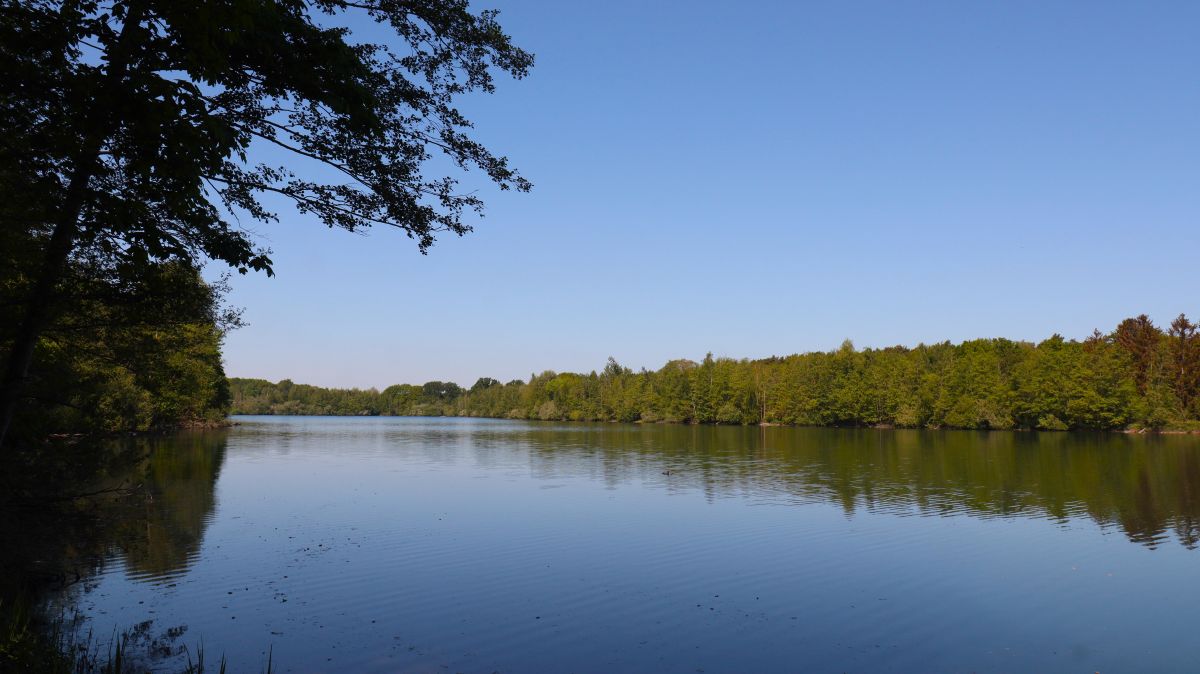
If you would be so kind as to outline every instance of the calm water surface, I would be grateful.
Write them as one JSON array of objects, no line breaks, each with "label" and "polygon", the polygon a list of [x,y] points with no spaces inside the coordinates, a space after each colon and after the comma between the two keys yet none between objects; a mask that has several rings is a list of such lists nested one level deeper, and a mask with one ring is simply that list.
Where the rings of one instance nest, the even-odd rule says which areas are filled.
[{"label": "calm water surface", "polygon": [[244,417],[228,432],[182,438],[156,449],[150,481],[157,496],[142,516],[112,524],[111,552],[98,574],[58,599],[84,612],[100,635],[152,618],[155,631],[186,625],[181,641],[227,655],[235,671],[256,671],[270,646],[282,672],[1200,672],[1200,549],[1200,441],[1196,437],[559,424],[469,419]]}]

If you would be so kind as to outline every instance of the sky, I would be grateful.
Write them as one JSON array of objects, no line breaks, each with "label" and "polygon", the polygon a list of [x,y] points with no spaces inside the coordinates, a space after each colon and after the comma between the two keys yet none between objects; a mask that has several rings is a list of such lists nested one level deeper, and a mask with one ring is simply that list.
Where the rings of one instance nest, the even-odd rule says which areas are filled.
[{"label": "sky", "polygon": [[480,187],[487,211],[468,236],[441,238],[425,257],[402,232],[381,228],[353,235],[285,210],[277,222],[251,227],[274,255],[276,276],[235,276],[229,302],[243,308],[248,325],[227,335],[224,358],[228,375],[363,389],[444,379],[468,386],[483,375],[506,381],[546,370],[586,372],[601,369],[610,355],[627,367],[656,369],[672,358],[754,358],[836,348],[847,338],[861,348],[997,337],[1037,342],[1055,333],[1077,339],[1143,312],[1164,325],[1181,312],[1200,317],[1200,61],[1200,2],[775,2],[487,0],[472,7],[500,9],[500,24],[538,61],[526,80],[499,79],[496,93],[463,101],[481,141],[510,160],[536,187],[527,195]]}]

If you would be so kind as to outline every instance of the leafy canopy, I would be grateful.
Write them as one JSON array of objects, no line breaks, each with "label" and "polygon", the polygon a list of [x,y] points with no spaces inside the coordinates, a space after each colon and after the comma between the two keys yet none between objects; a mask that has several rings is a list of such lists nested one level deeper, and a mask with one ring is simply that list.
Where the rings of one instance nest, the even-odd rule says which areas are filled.
[{"label": "leafy canopy", "polygon": [[[424,253],[439,232],[466,233],[471,227],[461,219],[465,211],[481,212],[482,202],[472,193],[460,193],[455,178],[428,175],[428,161],[440,153],[460,170],[481,170],[502,189],[529,190],[531,183],[468,134],[472,124],[455,108],[455,98],[470,91],[492,92],[497,71],[521,79],[533,64],[533,56],[513,45],[490,11],[471,13],[465,0],[209,0],[197,3],[166,0],[81,1],[0,0],[0,67],[6,75],[0,87],[0,180],[6,193],[23,195],[22,203],[5,205],[3,218],[44,234],[65,222],[75,229],[71,248],[136,263],[176,258],[221,260],[240,270],[272,271],[270,258],[239,224],[239,219],[270,220],[280,197],[329,226],[353,231],[380,224],[406,231]],[[379,43],[359,39],[359,33],[383,37]]]}]

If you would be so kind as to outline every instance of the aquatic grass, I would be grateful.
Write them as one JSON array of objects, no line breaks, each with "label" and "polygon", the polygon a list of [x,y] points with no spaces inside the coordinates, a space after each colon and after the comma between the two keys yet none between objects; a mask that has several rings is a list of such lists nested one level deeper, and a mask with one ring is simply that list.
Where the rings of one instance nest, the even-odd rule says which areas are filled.
[{"label": "aquatic grass", "polygon": [[[75,628],[80,620],[79,616],[55,620],[42,627],[35,623],[27,607],[17,602],[9,602],[8,606],[0,599],[0,672],[21,672],[25,674],[145,674],[151,671],[159,643],[148,638],[150,620],[118,633],[115,631],[104,647],[91,630],[81,634]],[[214,670],[208,666],[202,641],[195,647],[195,659],[186,644],[173,654],[184,654],[187,661],[180,674],[226,674],[229,669],[227,658],[223,653]],[[273,647],[268,648],[264,674],[275,674],[276,670],[273,660]],[[167,635],[177,637],[182,634],[182,629],[174,628]],[[139,645],[146,645],[146,654],[139,653]]]},{"label": "aquatic grass", "polygon": [[125,674],[127,661],[126,654],[128,647],[128,633],[123,633],[118,637],[114,632],[114,637],[110,640],[106,662],[101,668],[101,674]]},{"label": "aquatic grass", "polygon": [[[196,647],[196,661],[192,662],[191,653],[185,649],[187,660],[187,665],[181,674],[206,674],[205,653],[202,640]],[[273,663],[273,646],[268,648],[266,667],[265,665],[264,674],[275,674],[275,669]],[[226,674],[228,663],[225,655],[222,654],[216,674]]]},{"label": "aquatic grass", "polygon": [[[64,637],[58,622],[49,631],[44,633],[35,628],[26,607],[21,602],[10,602],[6,607],[0,599],[0,667],[0,671],[19,671],[34,674],[75,674],[76,653],[81,653],[74,642]],[[84,658],[88,649],[84,648],[79,658]]]},{"label": "aquatic grass", "polygon": [[113,635],[104,654],[100,654],[100,645],[91,630],[82,635],[75,628],[80,619],[78,615],[71,619],[61,618],[41,627],[35,623],[28,608],[22,602],[10,602],[7,608],[0,600],[0,620],[4,627],[0,635],[0,671],[18,671],[30,674],[135,674],[128,656],[131,635],[137,634],[137,628]]},{"label": "aquatic grass", "polygon": [[[183,674],[205,674],[206,670],[205,659],[205,652],[202,640],[196,647],[196,660],[194,664],[192,660],[191,652],[185,649],[187,660],[187,667],[183,670]],[[227,667],[227,660],[223,653],[218,665],[218,674],[225,674]]]}]

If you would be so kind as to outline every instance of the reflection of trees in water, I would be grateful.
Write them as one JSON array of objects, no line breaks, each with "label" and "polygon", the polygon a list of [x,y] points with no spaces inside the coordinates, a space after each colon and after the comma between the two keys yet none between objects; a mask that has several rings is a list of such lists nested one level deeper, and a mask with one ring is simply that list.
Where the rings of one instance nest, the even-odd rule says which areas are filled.
[{"label": "reflection of trees in water", "polygon": [[1193,436],[1132,436],[1121,434],[1044,433],[685,426],[620,426],[599,424],[582,426],[553,425],[482,430],[475,443],[494,441],[497,433],[529,446],[536,476],[586,473],[614,485],[635,477],[671,488],[700,489],[710,498],[744,496],[788,502],[834,502],[851,514],[855,509],[929,515],[963,513],[981,517],[1034,516],[1061,520],[1086,515],[1100,524],[1120,527],[1131,540],[1152,547],[1162,542],[1171,531],[1189,549],[1200,545],[1200,442]]},{"label": "reflection of trees in water", "polygon": [[0,523],[0,599],[38,593],[39,588],[74,584],[99,569],[107,555],[121,553],[132,572],[150,578],[162,578],[185,570],[198,549],[214,507],[214,487],[225,456],[226,434],[223,430],[182,434],[166,438],[143,439],[103,448],[69,448],[92,461],[102,454],[106,459],[88,467],[86,479],[77,475],[74,483],[53,485],[55,493],[99,493],[83,499],[67,500],[39,497],[5,505]]},{"label": "reflection of trees in water", "polygon": [[225,457],[226,438],[224,433],[193,433],[162,440],[153,446],[143,467],[145,498],[137,499],[132,508],[114,522],[112,543],[122,552],[127,565],[132,572],[151,578],[170,577],[186,570],[198,552],[205,529],[213,514],[215,502],[215,485]]}]

